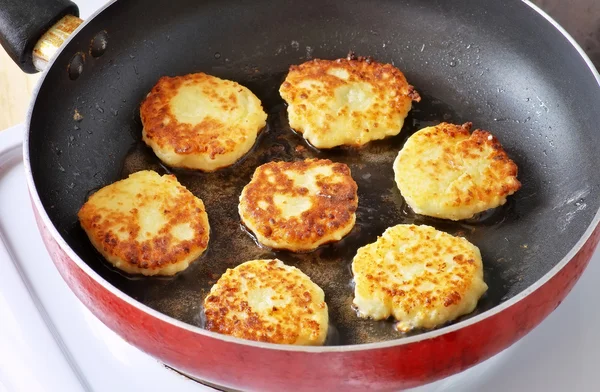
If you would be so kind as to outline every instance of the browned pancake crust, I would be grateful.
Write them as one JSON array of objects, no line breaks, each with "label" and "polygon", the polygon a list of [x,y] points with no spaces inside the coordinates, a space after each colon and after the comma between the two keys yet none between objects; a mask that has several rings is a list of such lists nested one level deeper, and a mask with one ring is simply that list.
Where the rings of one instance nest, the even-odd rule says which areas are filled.
[{"label": "browned pancake crust", "polygon": [[488,289],[483,279],[483,273],[481,255],[479,249],[464,238],[451,236],[432,227],[401,224],[387,229],[383,235],[374,242],[359,249],[353,261],[352,267],[356,284],[354,304],[358,307],[360,316],[381,320],[392,316],[400,323],[396,326],[399,330],[406,331],[416,328],[432,328],[443,324],[473,310],[480,296]]},{"label": "browned pancake crust", "polygon": [[[313,345],[322,344],[326,336],[328,319],[327,309],[322,290],[312,283],[308,277],[293,267],[286,266],[278,260],[256,260],[242,264],[234,269],[228,269],[211,290],[204,303],[204,309],[206,317],[206,329],[223,334],[231,335],[239,338],[270,343]],[[279,301],[288,302],[281,306],[267,306],[259,312],[249,304],[251,295],[270,291]]]},{"label": "browned pancake crust", "polygon": [[[97,208],[95,199],[100,197],[104,198],[121,197],[111,188],[107,187],[95,193],[82,207],[78,213],[80,223],[97,249],[102,253],[113,259],[117,259],[131,266],[133,270],[139,269],[142,274],[153,275],[171,264],[176,264],[189,257],[191,253],[201,254],[207,247],[209,239],[209,228],[208,219],[203,202],[184,187],[179,184],[175,176],[167,175],[162,177],[178,185],[177,194],[164,195],[159,193],[145,193],[129,194],[135,207],[127,212],[112,210],[108,208]],[[140,233],[140,226],[136,211],[149,203],[155,202],[159,199],[163,216],[167,217],[167,222],[159,231],[148,240],[140,242],[137,238]],[[175,238],[171,232],[172,228],[183,223],[189,224],[194,233],[192,240],[183,240]]]},{"label": "browned pancake crust", "polygon": [[[469,203],[471,197],[472,198],[484,200],[489,193],[504,196],[513,194],[521,188],[521,182],[517,179],[518,171],[518,167],[505,151],[497,138],[489,132],[484,130],[477,129],[471,133],[470,139],[458,144],[458,150],[461,155],[466,158],[477,158],[484,150],[485,146],[489,146],[494,152],[487,157],[493,161],[488,168],[489,172],[494,174],[494,178],[487,182],[483,188],[477,188],[466,194],[457,197],[456,203]],[[468,134],[473,123],[467,123],[462,125],[459,132]],[[452,133],[453,129],[445,124],[443,132]]]},{"label": "browned pancake crust", "polygon": [[[470,136],[469,138],[456,143],[456,153],[466,160],[480,158],[487,147],[491,148],[491,153],[486,156],[491,162],[486,170],[488,180],[480,187],[470,188],[468,193],[456,195],[455,205],[468,204],[474,199],[485,200],[491,195],[498,195],[505,196],[513,194],[521,188],[521,182],[516,178],[518,174],[518,167],[513,160],[509,158],[498,139],[488,131],[477,129],[471,133],[472,123],[468,122],[461,125],[457,125],[445,122],[438,125],[436,130],[423,135],[429,138],[436,138],[436,134],[440,132],[452,138],[460,139],[466,136]],[[452,151],[446,150],[444,156],[439,159],[439,165],[443,166],[447,165],[453,160]]]},{"label": "browned pancake crust", "polygon": [[[324,122],[317,127],[313,126],[308,140],[316,146],[326,148],[341,144],[358,146],[370,141],[399,133],[404,118],[410,109],[412,101],[419,102],[421,98],[413,86],[409,85],[403,73],[393,65],[376,62],[369,57],[357,57],[350,53],[348,57],[334,60],[315,59],[299,65],[291,65],[285,81],[280,88],[281,95],[289,104],[294,106],[295,116],[307,122],[313,122],[317,113],[326,113]],[[372,87],[374,103],[368,109],[353,110],[351,105],[342,103],[339,109],[332,110],[331,104],[337,102],[336,91],[339,87],[358,82],[367,84]],[[330,73],[332,69],[343,69],[349,73],[348,79],[342,79]],[[331,125],[343,118],[349,118],[342,123],[345,129],[333,129]],[[355,137],[351,141],[338,133],[351,132]],[[294,129],[301,133],[305,132],[303,124],[294,124]],[[302,83],[311,80],[319,81],[319,85]],[[364,129],[365,124],[372,124],[373,129]]]},{"label": "browned pancake crust", "polygon": [[[352,178],[350,169],[347,165],[340,163],[335,163],[330,160],[308,159],[303,161],[287,162],[270,162],[257,168],[250,183],[244,188],[240,202],[240,210],[243,216],[249,217],[253,224],[251,230],[276,242],[297,245],[304,249],[303,244],[314,244],[331,233],[347,225],[355,220],[355,215],[358,205],[357,184]],[[320,189],[319,195],[311,194],[307,188],[294,186],[294,182],[283,172],[288,171],[303,173],[312,168],[321,165],[330,166],[333,173],[341,178],[340,182],[332,183],[322,179],[317,179],[316,184]],[[312,205],[308,210],[303,212],[300,216],[284,218],[273,200],[275,194],[309,197]],[[260,200],[268,202],[267,209],[258,208]],[[295,246],[279,248],[294,250]],[[270,176],[274,177],[272,182],[268,181]]]},{"label": "browned pancake crust", "polygon": [[[178,154],[186,155],[197,154],[204,154],[215,160],[216,156],[229,153],[235,150],[238,144],[228,136],[236,134],[239,130],[213,118],[208,118],[198,124],[191,124],[178,122],[170,107],[170,102],[182,85],[188,84],[207,83],[202,92],[213,101],[220,103],[222,110],[226,112],[235,109],[239,104],[235,93],[223,98],[217,91],[219,85],[212,76],[202,73],[195,73],[181,76],[170,77],[162,76],[141,105],[140,114],[146,136],[163,149],[169,149]],[[236,82],[224,80],[221,83],[242,87]]]},{"label": "browned pancake crust", "polygon": [[479,212],[505,203],[507,197],[520,189],[521,184],[517,178],[518,167],[509,157],[496,137],[487,131],[481,130],[470,131],[472,123],[457,125],[444,122],[436,126],[422,129],[409,138],[394,163],[395,177],[400,190],[410,206],[418,213],[455,220],[469,218]]}]

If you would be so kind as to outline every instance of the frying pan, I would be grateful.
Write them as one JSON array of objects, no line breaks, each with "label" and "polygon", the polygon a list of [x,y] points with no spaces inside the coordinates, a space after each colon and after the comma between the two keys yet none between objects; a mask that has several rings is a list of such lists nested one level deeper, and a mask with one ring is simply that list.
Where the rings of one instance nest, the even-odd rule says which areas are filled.
[{"label": "frying pan", "polygon": [[[31,105],[24,151],[29,188],[37,222],[52,259],[68,286],[98,318],[132,344],[186,375],[226,388],[253,390],[366,390],[395,390],[424,384],[461,371],[501,351],[525,335],[561,303],[584,270],[600,238],[598,223],[600,172],[597,152],[600,92],[598,74],[580,48],[556,23],[529,2],[467,0],[449,3],[441,0],[367,1],[205,1],[179,0],[170,2],[133,0],[113,2],[80,26],[74,17],[54,27],[36,47],[39,37],[66,14],[78,15],[76,6],[66,0],[6,1],[0,10],[1,42],[26,73],[48,65]],[[464,236],[481,248],[489,289],[474,313],[434,330],[403,335],[393,330],[392,323],[357,319],[350,306],[352,295],[350,263],[357,248],[376,239],[390,225],[412,222],[429,224],[450,233]],[[90,192],[143,168],[175,173],[183,184],[205,201],[212,229],[208,252],[187,270],[173,278],[142,278],[125,276],[107,266],[92,247],[77,223],[76,213]],[[289,129],[282,101],[277,92],[289,66],[314,58],[343,58],[349,50],[397,65],[421,95],[399,135],[358,149],[313,150]],[[140,140],[139,104],[159,77],[199,71],[238,81],[257,93],[270,117],[254,150],[240,163],[212,174],[177,171],[164,167]],[[412,213],[393,184],[391,162],[408,136],[419,128],[443,121],[470,122],[495,134],[518,166],[522,188],[503,206],[469,221],[453,222],[423,218]],[[259,248],[241,228],[235,207],[239,193],[256,167],[266,161],[299,159],[312,155],[348,163],[360,188],[357,226],[346,239],[303,256]],[[332,322],[326,347],[297,347],[245,341],[203,330],[201,302],[211,284],[228,268],[257,257],[276,257],[303,270],[324,288]],[[51,49],[74,30],[57,55],[51,58]]]}]

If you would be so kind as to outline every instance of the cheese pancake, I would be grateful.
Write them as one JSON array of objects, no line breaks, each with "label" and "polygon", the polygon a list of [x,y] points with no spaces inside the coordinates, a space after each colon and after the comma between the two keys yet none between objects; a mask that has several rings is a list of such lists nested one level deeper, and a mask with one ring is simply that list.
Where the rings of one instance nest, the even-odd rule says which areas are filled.
[{"label": "cheese pancake", "polygon": [[313,250],[323,244],[340,240],[351,231],[355,223],[358,203],[357,186],[351,175],[350,169],[347,165],[326,160],[308,159],[303,161],[289,162],[270,162],[257,168],[250,182],[243,190],[240,196],[239,213],[243,223],[256,237],[259,243],[274,249],[285,249],[298,252]]},{"label": "cheese pancake", "polygon": [[246,262],[233,269],[228,269],[211,289],[204,302],[204,309],[206,317],[206,329],[223,334],[231,335],[239,338],[272,343],[298,345],[322,345],[326,339],[328,327],[328,308],[325,302],[323,290],[297,268],[286,265],[278,259],[273,260],[255,260]]},{"label": "cheese pancake", "polygon": [[381,139],[398,134],[401,130],[405,119],[412,106],[412,101],[420,101],[419,95],[407,81],[403,73],[391,64],[382,64],[365,57],[356,57],[351,53],[347,58],[334,60],[312,60],[299,65],[293,65],[280,89],[281,96],[288,104],[288,115],[291,128],[303,134],[304,138],[317,148],[330,148],[343,145],[361,146],[373,140]]},{"label": "cheese pancake", "polygon": [[95,248],[115,267],[130,274],[156,275],[172,275],[187,268],[189,264],[199,257],[207,247],[209,239],[209,222],[203,202],[181,185],[173,175],[160,175],[153,171],[140,171],[130,175],[127,179],[118,181],[99,190],[89,197],[78,213],[79,221]]},{"label": "cheese pancake", "polygon": [[402,195],[410,207],[418,214],[453,220],[468,219],[481,212],[504,204],[508,196],[520,189],[521,185],[517,178],[518,167],[508,156],[497,139],[487,131],[477,130],[470,134],[471,122],[461,126],[447,123],[442,123],[436,126],[421,129],[408,139],[394,162],[395,181]]},{"label": "cheese pancake", "polygon": [[211,171],[231,165],[237,161],[251,149],[261,129],[265,127],[267,117],[258,98],[248,89],[235,82],[222,79],[202,73],[160,78],[141,105],[140,112],[143,128],[143,139],[147,145],[151,147],[160,160],[168,166]]},{"label": "cheese pancake", "polygon": [[416,328],[432,329],[474,310],[480,297],[487,291],[487,286],[483,279],[483,272],[481,256],[478,248],[463,238],[452,236],[428,226],[419,226],[401,224],[387,229],[377,241],[359,249],[352,263],[355,284],[355,297],[353,302],[361,316],[383,321],[391,316],[397,321],[396,327],[399,331],[406,332]]}]

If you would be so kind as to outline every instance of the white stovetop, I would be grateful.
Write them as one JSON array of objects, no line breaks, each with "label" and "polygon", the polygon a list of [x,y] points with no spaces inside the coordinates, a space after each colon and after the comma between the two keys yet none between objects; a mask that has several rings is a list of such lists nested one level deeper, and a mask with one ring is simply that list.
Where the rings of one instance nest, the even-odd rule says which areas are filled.
[{"label": "white stovetop", "polygon": [[[55,269],[43,245],[34,222],[24,175],[20,144],[23,133],[23,126],[0,132],[0,392],[75,391],[208,391],[211,390],[166,368],[154,359],[126,343],[91,314],[69,290]],[[471,392],[540,391],[551,392],[600,390],[600,373],[594,363],[600,359],[600,340],[595,332],[600,331],[600,311],[596,309],[600,300],[600,251],[596,253],[583,277],[561,306],[530,334],[508,349],[485,362],[453,377],[413,390],[413,392]],[[103,4],[103,0],[79,1],[82,18],[86,17]]]}]

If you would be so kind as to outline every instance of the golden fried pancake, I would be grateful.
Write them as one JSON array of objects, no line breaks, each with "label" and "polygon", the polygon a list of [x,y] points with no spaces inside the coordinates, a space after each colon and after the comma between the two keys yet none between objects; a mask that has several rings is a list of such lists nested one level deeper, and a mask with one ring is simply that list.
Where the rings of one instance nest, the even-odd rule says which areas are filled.
[{"label": "golden fried pancake", "polygon": [[245,339],[272,343],[300,345],[322,345],[326,339],[328,327],[328,307],[324,300],[324,291],[296,267],[287,266],[279,260],[255,260],[246,262],[233,269],[228,269],[211,289],[204,302],[204,309],[206,317],[206,326],[208,330]]},{"label": "golden fried pancake", "polygon": [[481,256],[478,248],[463,238],[452,236],[428,226],[405,225],[401,224],[387,229],[377,241],[359,249],[352,263],[352,269],[356,285],[354,303],[362,317],[368,317],[378,320],[384,320],[391,316],[397,321],[396,328],[400,331],[406,332],[414,328],[434,328],[474,310],[480,297],[486,292],[487,286],[483,279],[483,273]]},{"label": "golden fried pancake", "polygon": [[267,247],[297,251],[311,251],[323,244],[339,240],[351,231],[355,223],[355,213],[358,204],[357,185],[351,176],[350,170],[347,165],[328,160],[308,159],[303,161],[289,162],[270,162],[257,168],[250,182],[243,190],[240,197],[239,213],[243,223],[256,237],[259,242]]},{"label": "golden fried pancake", "polygon": [[346,58],[332,61],[315,59],[297,66],[293,65],[280,89],[281,96],[288,104],[288,115],[291,128],[303,134],[304,138],[317,148],[330,148],[341,145],[360,146],[372,141],[399,134],[405,119],[412,106],[412,101],[420,101],[419,95],[407,82],[402,72],[390,64],[384,64],[373,61],[369,58],[357,57],[351,54]]},{"label": "golden fried pancake", "polygon": [[251,91],[235,82],[200,73],[181,76],[160,78],[141,105],[140,112],[143,128],[143,139],[167,166],[213,171],[233,164],[251,149],[260,130],[265,126],[267,116],[263,110],[260,101]]},{"label": "golden fried pancake", "polygon": [[209,223],[203,202],[181,185],[173,175],[160,175],[153,171],[141,171],[132,174],[127,178],[104,187],[93,194],[81,208],[78,215],[81,224],[95,248],[114,266],[130,274],[157,275],[172,275],[185,269],[205,251],[209,240]]},{"label": "golden fried pancake", "polygon": [[402,195],[408,204],[416,213],[429,216],[454,220],[468,219],[478,213],[505,204],[507,196],[516,192],[521,185],[517,178],[518,167],[507,155],[498,140],[487,131],[477,130],[470,134],[471,122],[461,126],[447,123],[442,123],[436,126],[421,129],[408,139],[394,162],[395,181]]}]

